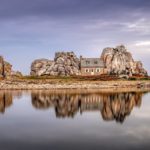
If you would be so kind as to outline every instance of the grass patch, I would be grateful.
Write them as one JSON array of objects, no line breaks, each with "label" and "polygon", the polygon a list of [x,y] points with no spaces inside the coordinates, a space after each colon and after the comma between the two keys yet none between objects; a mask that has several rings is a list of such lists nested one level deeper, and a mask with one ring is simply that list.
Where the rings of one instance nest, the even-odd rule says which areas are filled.
[{"label": "grass patch", "polygon": [[128,80],[132,81],[136,81],[138,79],[134,77],[130,77]]},{"label": "grass patch", "polygon": [[131,77],[128,79],[133,81],[136,80],[150,80],[150,77]]},{"label": "grass patch", "polygon": [[120,79],[116,76],[102,75],[100,76],[26,76],[22,77],[22,79],[33,80],[47,80],[47,79],[51,80],[55,80],[70,81],[109,81],[114,80],[118,80]]},{"label": "grass patch", "polygon": [[150,77],[138,77],[134,76],[129,78],[130,79],[119,78],[118,76],[112,75],[101,75],[99,76],[25,76],[20,79],[25,80],[33,80],[37,81],[39,80],[43,81],[47,81],[51,82],[49,81],[60,82],[58,83],[63,82],[61,83],[66,82],[74,82],[78,81],[76,82],[85,81],[130,81],[145,80],[150,80]]}]

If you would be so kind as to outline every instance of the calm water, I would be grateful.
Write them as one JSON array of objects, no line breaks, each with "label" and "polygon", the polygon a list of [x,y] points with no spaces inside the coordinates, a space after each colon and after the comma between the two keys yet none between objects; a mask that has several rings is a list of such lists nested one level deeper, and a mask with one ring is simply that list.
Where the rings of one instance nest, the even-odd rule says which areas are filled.
[{"label": "calm water", "polygon": [[64,150],[68,149],[70,150],[79,149],[84,150],[115,149],[150,149],[150,93],[135,92],[127,93],[109,93],[89,92],[65,91],[53,92],[35,91],[29,92],[11,91],[7,92],[1,91],[0,94],[0,150],[14,150],[18,149],[23,150]]}]

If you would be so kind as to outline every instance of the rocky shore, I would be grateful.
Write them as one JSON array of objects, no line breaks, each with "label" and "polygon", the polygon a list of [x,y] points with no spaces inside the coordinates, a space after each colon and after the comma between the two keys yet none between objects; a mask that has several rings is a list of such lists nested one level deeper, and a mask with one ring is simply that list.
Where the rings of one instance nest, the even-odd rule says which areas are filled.
[{"label": "rocky shore", "polygon": [[90,89],[105,90],[110,89],[114,90],[119,89],[125,89],[130,91],[131,89],[136,90],[149,90],[150,92],[150,81],[126,81],[128,80],[123,81],[119,80],[121,81],[74,81],[52,80],[47,79],[43,80],[33,80],[25,80],[19,79],[17,80],[2,80],[0,83],[0,90],[45,90],[70,89]]}]

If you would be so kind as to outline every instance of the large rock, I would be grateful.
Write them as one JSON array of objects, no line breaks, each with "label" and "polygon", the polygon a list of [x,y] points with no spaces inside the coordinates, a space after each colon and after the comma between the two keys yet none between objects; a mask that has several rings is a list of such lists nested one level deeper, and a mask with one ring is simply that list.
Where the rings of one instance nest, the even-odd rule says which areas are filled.
[{"label": "large rock", "polygon": [[50,75],[55,76],[59,75],[62,76],[79,75],[80,73],[79,66],[80,62],[79,60],[73,52],[59,52],[55,54],[55,56],[54,61],[49,60],[45,59],[42,59],[36,60],[32,63],[31,68],[31,75],[35,76]]},{"label": "large rock", "polygon": [[22,73],[18,71],[12,71],[11,73],[11,77],[15,78],[19,78],[23,77]]},{"label": "large rock", "polygon": [[0,56],[0,77],[7,77],[11,76],[12,69],[12,65],[9,63],[5,61],[4,60],[2,56]]},{"label": "large rock", "polygon": [[3,77],[4,75],[4,61],[2,56],[0,56],[0,77]]},{"label": "large rock", "polygon": [[15,71],[12,70],[12,66],[9,62],[5,61],[3,57],[1,55],[0,57],[0,78],[7,78],[18,77],[22,77],[22,76],[21,72]]},{"label": "large rock", "polygon": [[4,62],[4,76],[6,77],[11,76],[12,69],[12,65],[9,63],[5,61]]},{"label": "large rock", "polygon": [[47,59],[38,59],[34,61],[31,66],[31,75],[34,76],[40,76],[46,74],[47,70],[49,69],[53,62],[54,61],[51,61]]},{"label": "large rock", "polygon": [[104,62],[105,66],[107,69],[107,74],[126,75],[132,76],[133,75],[140,75],[145,76],[147,75],[147,71],[142,67],[142,63],[140,62],[134,61],[130,52],[128,52],[124,45],[120,45],[115,48],[105,48],[102,53],[101,58]]}]

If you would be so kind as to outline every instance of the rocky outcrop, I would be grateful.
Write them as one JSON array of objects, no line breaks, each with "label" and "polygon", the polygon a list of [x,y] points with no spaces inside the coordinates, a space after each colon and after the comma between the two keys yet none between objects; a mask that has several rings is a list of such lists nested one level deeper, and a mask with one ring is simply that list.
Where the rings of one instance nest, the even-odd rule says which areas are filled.
[{"label": "rocky outcrop", "polygon": [[15,78],[19,78],[23,77],[22,73],[18,71],[12,71],[11,73],[11,77]]},{"label": "rocky outcrop", "polygon": [[7,77],[11,76],[12,70],[12,65],[8,62],[4,61],[4,76]]},{"label": "rocky outcrop", "polygon": [[21,77],[22,76],[21,72],[15,71],[12,70],[12,66],[9,62],[5,61],[3,57],[1,55],[0,57],[0,78],[4,78],[15,77]]},{"label": "rocky outcrop", "polygon": [[45,75],[47,72],[49,68],[50,68],[53,63],[54,62],[47,59],[38,59],[34,61],[31,66],[31,75],[34,76],[38,76]]},{"label": "rocky outcrop", "polygon": [[105,48],[102,53],[101,58],[102,61],[103,59],[106,69],[106,73],[108,74],[125,75],[130,75],[128,76],[136,75],[147,76],[147,72],[143,67],[141,62],[134,61],[130,52],[128,52],[124,45],[120,45],[115,48]]},{"label": "rocky outcrop", "polygon": [[3,77],[4,75],[4,61],[2,56],[0,56],[0,77]]},{"label": "rocky outcrop", "polygon": [[49,60],[45,59],[42,59],[36,60],[32,63],[31,68],[31,75],[36,76],[49,75],[56,76],[60,75],[61,76],[78,75],[80,74],[79,65],[80,64],[79,60],[73,52],[59,52],[55,54],[55,56],[54,61]]},{"label": "rocky outcrop", "polygon": [[4,60],[2,56],[0,56],[0,77],[6,77],[11,76],[12,69],[12,65]]}]

